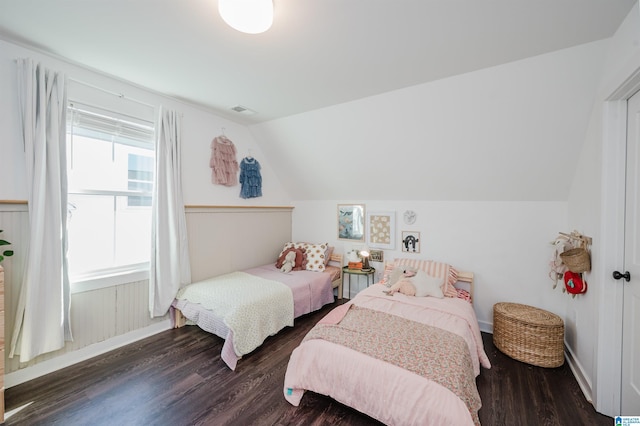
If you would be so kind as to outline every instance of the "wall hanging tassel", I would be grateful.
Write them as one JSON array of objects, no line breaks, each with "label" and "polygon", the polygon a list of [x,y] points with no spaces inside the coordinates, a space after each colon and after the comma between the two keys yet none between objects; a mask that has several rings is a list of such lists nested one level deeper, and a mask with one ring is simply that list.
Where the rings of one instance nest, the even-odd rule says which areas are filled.
[{"label": "wall hanging tassel", "polygon": [[550,269],[549,276],[553,283],[553,289],[557,288],[558,281],[563,279],[564,274],[567,268],[563,263],[559,254],[572,247],[571,245],[565,237],[560,236],[550,243],[553,245],[553,252],[549,263]]}]

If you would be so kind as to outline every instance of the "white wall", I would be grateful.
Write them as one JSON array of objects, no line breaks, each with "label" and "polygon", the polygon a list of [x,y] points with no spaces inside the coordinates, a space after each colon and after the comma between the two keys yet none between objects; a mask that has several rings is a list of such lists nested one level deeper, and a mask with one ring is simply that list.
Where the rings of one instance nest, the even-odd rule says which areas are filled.
[{"label": "white wall", "polygon": [[[5,278],[5,300],[7,316],[15,313],[28,234],[26,205],[20,203],[20,219],[25,225],[22,230],[12,226],[15,208],[5,200],[27,200],[25,165],[18,107],[15,58],[30,57],[50,68],[64,72],[71,81],[69,90],[75,98],[92,104],[105,102],[112,107],[134,111],[154,119],[161,104],[183,114],[183,144],[182,148],[184,199],[186,205],[245,206],[291,205],[290,198],[283,190],[262,151],[245,126],[223,119],[203,109],[159,94],[20,46],[0,40],[0,178],[0,229],[4,229],[3,238],[11,241],[16,255],[2,261],[8,272]],[[66,345],[62,350],[46,354],[27,364],[19,364],[17,359],[7,360],[8,386],[18,383],[127,343],[131,339],[138,339],[167,328],[169,320],[149,320],[147,294],[148,281],[125,283],[119,286],[74,294],[71,308],[75,341]],[[237,147],[239,160],[250,152],[262,165],[263,197],[244,200],[239,197],[240,185],[229,188],[212,184],[209,164],[211,140],[223,130]],[[227,242],[220,236],[218,246],[234,248],[234,253],[242,249],[241,244],[232,238]],[[125,296],[127,311],[117,304],[118,298],[114,294],[144,294],[134,299]],[[6,319],[5,342],[11,342],[12,317]],[[90,317],[92,321],[82,320],[83,316]],[[107,93],[102,90],[125,96]]]},{"label": "white wall", "polygon": [[[491,330],[493,304],[502,300],[536,305],[562,315],[567,326],[567,343],[588,386],[596,376],[598,298],[604,284],[589,276],[589,293],[575,300],[552,288],[548,277],[549,243],[559,232],[577,229],[594,238],[593,256],[597,258],[599,251],[601,194],[602,100],[640,65],[638,57],[639,14],[637,5],[612,40],[598,42],[427,84],[252,127],[251,130],[202,109],[16,45],[0,40],[0,172],[0,200],[23,200],[27,198],[17,109],[14,58],[29,56],[42,61],[74,78],[153,106],[163,105],[183,112],[183,179],[186,205],[293,205],[293,240],[327,241],[344,253],[354,245],[337,240],[336,207],[338,203],[365,203],[367,210],[395,210],[397,236],[404,230],[421,231],[421,257],[445,261],[460,269],[476,272],[476,311],[483,330]],[[239,189],[211,185],[209,163],[211,139],[223,131],[237,146],[240,159],[250,151],[263,165],[263,198],[242,201],[238,196]],[[420,200],[412,200],[394,191],[396,171],[389,173],[387,164],[400,164],[405,158],[438,158],[439,149],[460,155],[459,167],[454,172],[435,161],[436,179],[420,180],[424,192],[414,192]],[[549,178],[544,167],[537,167],[533,177],[522,171],[517,162],[535,159],[538,163],[558,153],[553,144],[562,150],[563,162],[576,170],[568,202],[561,196],[568,191],[566,181],[557,182]],[[290,197],[277,178],[287,179],[287,170],[303,170],[307,167],[324,171],[324,181],[300,179],[290,186],[300,194],[313,185],[312,196]],[[336,181],[331,171],[339,154],[347,153],[348,178]],[[481,153],[500,159],[515,148],[525,150],[505,164],[481,162]],[[360,186],[370,194],[359,200],[341,197],[341,188]],[[409,228],[403,225],[401,215],[406,208],[418,212],[418,222]],[[300,144],[292,153],[279,146],[279,138],[299,139]],[[396,139],[412,140],[411,150],[394,151]],[[441,188],[455,189],[461,201],[433,201],[451,196]],[[398,238],[396,250],[384,252],[387,259],[402,255]],[[426,113],[434,113],[440,120],[424,123]],[[520,183],[531,196],[518,199]],[[513,178],[500,178],[503,166]],[[362,185],[362,173],[367,174],[369,185]],[[480,178],[491,185],[477,186]],[[594,82],[600,81],[600,91],[595,91]],[[3,235],[12,241],[9,229]],[[598,102],[591,108],[595,93]],[[363,159],[362,153],[374,154]]]},{"label": "white wall", "polygon": [[[620,373],[611,369],[598,371],[598,351],[615,355],[620,348],[598,347],[613,330],[609,327],[598,333],[601,319],[609,316],[600,303],[612,283],[601,278],[608,275],[598,265],[602,252],[601,211],[608,209],[602,194],[603,168],[603,119],[605,99],[640,66],[640,15],[637,4],[612,39],[581,46],[385,94],[253,127],[263,144],[279,146],[278,140],[292,136],[319,144],[321,140],[338,139],[345,148],[337,152],[349,159],[347,166],[330,160],[330,142],[324,143],[327,164],[346,168],[352,176],[341,183],[345,188],[361,185],[360,200],[348,199],[342,202],[362,202],[400,213],[406,208],[442,211],[435,230],[423,230],[424,256],[446,260],[461,268],[478,269],[477,315],[485,330],[491,323],[491,305],[497,301],[520,301],[558,313],[565,320],[565,337],[571,365],[588,399],[592,398],[598,377]],[[569,232],[575,229],[593,238],[592,257],[594,269],[585,276],[590,288],[587,294],[574,298],[550,288],[547,280],[549,248],[544,246],[561,231]],[[317,230],[335,234],[331,220],[337,201],[322,203],[297,201],[294,213],[294,237],[302,239],[324,239]],[[466,217],[470,230],[461,236],[468,247],[474,247],[480,255],[459,248],[453,252],[451,241],[438,235],[451,233],[462,221],[457,213],[451,214],[453,202],[399,202],[392,198],[398,195],[407,200],[406,190],[420,199],[450,199],[461,196],[473,211],[485,212],[474,221]],[[506,203],[519,212],[523,218],[520,231],[508,221],[501,203],[488,203],[481,200],[519,200],[518,194],[525,194],[523,200],[559,200],[558,204],[539,202]],[[499,247],[506,239],[488,239],[487,229],[506,229],[526,255],[520,256],[514,251]],[[411,164],[435,170],[437,175],[427,179],[409,169],[403,172],[397,169],[403,157]],[[456,171],[448,174],[442,168],[451,165],[452,152],[456,152]],[[331,193],[332,185],[319,185],[317,192]],[[526,283],[521,289],[513,285],[514,276]],[[520,156],[510,154],[509,142],[521,152]],[[333,198],[343,199],[344,190],[335,190]],[[529,186],[523,186],[516,176],[527,177]],[[521,232],[533,234],[531,239],[518,239]],[[359,158],[357,152],[369,152],[375,156]],[[397,178],[401,175],[420,184],[411,184]],[[508,169],[513,179],[505,179],[501,172]],[[306,215],[315,217],[315,230]],[[513,126],[514,131],[504,131],[502,125]],[[412,140],[408,151],[402,140]],[[442,163],[434,165],[429,158],[437,158]],[[302,134],[316,128],[308,138]],[[499,267],[507,270],[509,274],[500,274]],[[323,183],[332,181],[330,172]],[[520,258],[518,270],[512,265]],[[314,208],[302,210],[309,203]],[[532,213],[541,208],[544,214]],[[393,185],[403,188],[394,192]]]},{"label": "white wall", "polygon": [[[637,3],[615,34],[608,42],[602,73],[602,77],[596,92],[596,100],[586,132],[582,149],[576,157],[577,167],[568,201],[568,221],[570,229],[577,229],[593,238],[592,257],[592,271],[587,276],[589,290],[583,297],[566,300],[567,347],[576,358],[575,372],[588,397],[593,396],[597,410],[611,416],[619,414],[620,370],[620,348],[615,336],[619,336],[621,332],[620,313],[621,308],[614,295],[622,284],[611,279],[611,272],[623,264],[620,236],[615,235],[616,228],[622,225],[621,206],[617,198],[624,185],[616,181],[618,174],[624,175],[624,140],[621,148],[614,136],[616,129],[607,128],[610,124],[603,119],[609,115],[607,101],[640,67],[640,13]],[[624,139],[624,126],[620,131]]]},{"label": "white wall", "polygon": [[[603,40],[323,109],[251,127],[260,143],[271,148],[268,153],[279,157],[274,163],[291,163],[295,169],[326,170],[321,180],[311,172],[290,185],[296,201],[293,236],[300,239],[324,239],[335,234],[334,212],[337,201],[360,202],[386,210],[425,209],[423,213],[439,220],[423,223],[423,256],[438,258],[478,273],[477,314],[485,329],[491,329],[491,306],[498,301],[516,301],[544,308],[559,314],[565,320],[567,345],[579,370],[584,371],[586,385],[590,388],[594,370],[597,282],[585,297],[574,298],[552,289],[547,267],[552,248],[547,244],[561,232],[578,230],[598,240],[598,231],[588,221],[598,224],[600,171],[583,163],[601,155],[598,147],[585,143],[585,134],[599,135],[602,127],[592,121],[601,111],[594,107],[600,82],[614,78],[615,70],[602,71],[606,55],[627,58],[629,48]],[[459,200],[477,215],[467,217],[454,210],[457,203],[431,200]],[[322,145],[311,164],[304,160],[303,150]],[[293,152],[283,152],[284,140],[291,138],[302,141]],[[571,191],[574,202],[571,206],[574,219],[569,223],[567,200]],[[455,247],[444,235],[457,235],[464,244]],[[571,187],[574,177],[584,183],[581,191]],[[357,193],[361,200],[353,200],[348,194]],[[326,202],[303,200],[329,198]]]},{"label": "white wall", "polygon": [[566,201],[576,165],[573,160],[581,148],[600,76],[607,41],[599,41],[481,70],[251,126],[257,141],[264,146],[282,181],[294,200],[349,199],[357,196],[365,199],[487,201]]},{"label": "white wall", "polygon": [[[337,239],[337,204],[364,203],[367,211],[396,211],[396,250],[385,250],[384,256],[387,261],[397,257],[415,257],[446,262],[461,270],[474,272],[476,280],[475,293],[475,309],[483,330],[492,331],[492,308],[494,303],[504,301],[523,303],[540,307],[563,316],[563,301],[567,296],[561,293],[560,287],[553,291],[547,267],[551,252],[550,243],[560,231],[566,231],[566,202],[440,202],[416,201],[332,200],[320,201],[296,202],[293,219],[293,239],[299,241],[328,241],[339,252],[346,252],[353,248],[358,249],[362,244]],[[400,236],[403,230],[420,232],[421,250],[419,254],[401,253]],[[403,224],[402,213],[408,209],[417,212],[417,221],[411,226]],[[382,264],[372,264],[379,271],[383,269]],[[359,286],[366,285],[363,279]]]},{"label": "white wall", "polygon": [[[0,169],[0,200],[27,200],[24,162],[17,99],[15,58],[29,57],[42,62],[50,68],[65,72],[68,78],[83,82],[117,94],[124,94],[124,102],[115,96],[107,95],[93,89],[93,95],[114,103],[125,102],[130,106],[136,99],[156,110],[161,104],[183,114],[183,177],[184,203],[190,205],[290,205],[290,197],[282,188],[260,146],[256,144],[247,127],[219,117],[208,111],[110,77],[5,41],[0,40],[0,91],[3,95],[0,99],[0,158],[2,162]],[[223,129],[228,138],[234,142],[238,152],[238,161],[250,152],[262,165],[263,197],[245,200],[239,197],[240,186],[230,188],[212,184],[209,164],[211,140],[222,133]]]},{"label": "white wall", "polygon": [[[599,300],[605,284],[596,278],[597,270],[585,275],[590,287],[588,293],[575,299],[557,290],[549,294],[548,262],[551,251],[547,245],[560,231],[569,232],[575,229],[593,238],[592,257],[596,263],[600,254],[603,100],[635,70],[638,47],[638,7],[634,7],[614,38],[542,55],[287,118],[251,126],[260,143],[271,148],[268,155],[277,155],[276,164],[292,163],[294,168],[326,171],[321,180],[313,172],[292,183],[285,182],[297,201],[294,213],[294,238],[322,240],[335,234],[333,220],[336,201],[363,202],[399,212],[418,204],[430,211],[443,211],[435,234],[454,232],[459,216],[450,212],[456,203],[430,200],[460,200],[479,212],[484,221],[464,217],[471,229],[462,241],[477,249],[485,263],[471,261],[475,253],[452,251],[446,238],[429,239],[435,235],[430,229],[423,237],[432,251],[424,255],[479,267],[478,316],[483,324],[491,324],[490,309],[495,301],[520,301],[558,313],[564,319],[570,360],[588,399],[595,381]],[[504,228],[526,253],[517,272],[513,266],[517,253],[498,246],[507,240],[486,238],[486,229]],[[503,203],[518,211],[523,219],[519,231],[505,218]],[[284,152],[284,140],[291,138],[301,141],[294,151]],[[324,149],[313,154],[314,162],[305,161],[303,152],[319,145]],[[523,290],[512,285],[515,276],[527,283]],[[501,277],[498,267],[507,268],[511,281]],[[531,232],[533,240],[519,239],[518,234]],[[483,281],[484,269],[489,269],[491,279]],[[505,256],[505,266],[495,260]],[[362,200],[351,199],[353,192]],[[324,202],[304,200],[330,199]],[[422,200],[403,203],[407,199]]]}]

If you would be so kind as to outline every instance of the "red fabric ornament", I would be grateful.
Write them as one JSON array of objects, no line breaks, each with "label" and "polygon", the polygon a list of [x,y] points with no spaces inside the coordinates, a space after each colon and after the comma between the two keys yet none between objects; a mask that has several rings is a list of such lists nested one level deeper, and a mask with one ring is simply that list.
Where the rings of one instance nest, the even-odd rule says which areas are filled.
[{"label": "red fabric ornament", "polygon": [[568,293],[573,294],[581,294],[587,292],[587,282],[582,279],[582,275],[579,273],[575,273],[570,271],[566,271],[564,276],[565,287]]}]

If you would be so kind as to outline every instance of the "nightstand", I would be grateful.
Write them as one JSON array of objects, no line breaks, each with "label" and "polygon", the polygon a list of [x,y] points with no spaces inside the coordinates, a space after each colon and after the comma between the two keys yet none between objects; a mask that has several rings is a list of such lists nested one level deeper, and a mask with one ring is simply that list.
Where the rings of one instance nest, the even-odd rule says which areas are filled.
[{"label": "nightstand", "polygon": [[349,269],[347,265],[342,268],[343,276],[348,275],[348,290],[347,294],[350,300],[350,287],[351,275],[366,276],[367,282],[367,288],[370,284],[370,277],[371,279],[371,284],[375,283],[375,268],[370,268],[369,270],[353,269]]}]

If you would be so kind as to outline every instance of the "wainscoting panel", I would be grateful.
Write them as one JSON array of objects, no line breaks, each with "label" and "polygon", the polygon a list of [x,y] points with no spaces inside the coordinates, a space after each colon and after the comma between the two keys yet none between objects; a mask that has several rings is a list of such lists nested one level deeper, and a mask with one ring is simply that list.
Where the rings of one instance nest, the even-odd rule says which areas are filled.
[{"label": "wainscoting panel", "polygon": [[[26,247],[29,234],[29,221],[27,205],[23,202],[0,202],[0,229],[4,230],[0,237],[11,242],[15,255],[2,261],[5,271],[5,333],[7,345],[5,353],[5,373],[31,371],[26,369],[87,347],[138,330],[166,321],[168,316],[150,319],[148,307],[148,280],[144,280],[85,292],[73,293],[71,299],[71,317],[74,342],[68,342],[61,350],[42,355],[27,363],[21,364],[17,357],[7,359],[14,325]],[[196,280],[236,270],[273,262],[284,244],[291,239],[292,207],[213,207],[187,207],[187,221],[192,272],[192,280]]]},{"label": "wainscoting panel", "polygon": [[71,301],[71,326],[74,340],[66,344],[64,349],[60,349],[63,353],[72,350],[76,350],[88,345],[106,340],[116,335],[116,317],[118,313],[116,311],[116,287],[108,287],[97,290],[72,294]]},{"label": "wainscoting panel", "polygon": [[291,241],[292,225],[292,208],[288,207],[187,207],[186,212],[192,282],[234,271],[274,262],[285,242]]},{"label": "wainscoting panel", "polygon": [[11,348],[12,333],[15,321],[17,303],[24,264],[24,257],[29,236],[29,220],[27,204],[19,202],[0,203],[0,228],[4,231],[0,234],[0,238],[11,242],[10,248],[14,251],[14,256],[4,258],[3,265],[5,272],[5,367],[5,374],[17,369],[17,358],[12,360],[8,358]]},{"label": "wainscoting panel", "polygon": [[151,319],[148,308],[149,304],[149,280],[143,280],[141,281],[120,285],[116,287],[116,298],[115,302],[116,310],[116,315],[115,319],[116,329],[115,331],[117,335],[124,334],[137,329],[146,327],[156,322],[159,322],[162,318]]},{"label": "wainscoting panel", "polygon": [[4,230],[0,236],[12,243],[11,248],[15,251],[15,255],[2,261],[5,271],[5,340],[6,344],[5,359],[5,373],[11,373],[109,339],[166,320],[167,316],[151,319],[148,307],[148,280],[144,280],[85,292],[73,293],[71,297],[71,324],[74,341],[66,343],[65,347],[57,351],[41,355],[27,363],[20,363],[18,357],[8,358],[15,319],[24,263],[25,251],[29,233],[29,221],[27,205],[23,203],[8,203],[0,202],[0,229]]}]

